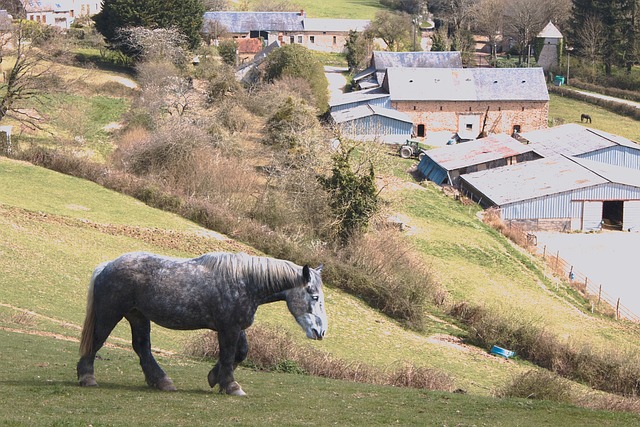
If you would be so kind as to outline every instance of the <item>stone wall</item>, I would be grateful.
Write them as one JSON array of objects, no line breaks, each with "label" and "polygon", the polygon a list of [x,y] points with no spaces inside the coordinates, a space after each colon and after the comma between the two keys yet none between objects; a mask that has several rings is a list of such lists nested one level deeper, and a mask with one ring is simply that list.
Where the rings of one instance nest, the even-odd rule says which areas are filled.
[{"label": "stone wall", "polygon": [[453,133],[460,131],[459,126],[461,116],[478,116],[481,127],[488,107],[489,107],[485,131],[489,133],[501,133],[512,134],[516,125],[520,127],[520,133],[548,127],[549,102],[527,101],[515,102],[511,101],[487,102],[461,101],[402,101],[392,103],[393,108],[408,114],[412,119],[415,126],[423,124],[427,133],[432,132],[449,131]]}]

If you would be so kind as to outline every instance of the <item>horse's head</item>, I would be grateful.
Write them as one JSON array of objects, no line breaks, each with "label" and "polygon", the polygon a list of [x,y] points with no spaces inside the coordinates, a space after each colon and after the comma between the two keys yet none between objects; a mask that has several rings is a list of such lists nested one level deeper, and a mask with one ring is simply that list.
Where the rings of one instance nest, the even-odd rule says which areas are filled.
[{"label": "horse's head", "polygon": [[284,298],[291,313],[295,318],[298,323],[305,331],[308,338],[319,340],[323,339],[327,329],[328,323],[324,305],[324,297],[321,277],[322,265],[315,269],[303,266],[303,275],[306,285],[301,287],[297,287],[284,291]]}]

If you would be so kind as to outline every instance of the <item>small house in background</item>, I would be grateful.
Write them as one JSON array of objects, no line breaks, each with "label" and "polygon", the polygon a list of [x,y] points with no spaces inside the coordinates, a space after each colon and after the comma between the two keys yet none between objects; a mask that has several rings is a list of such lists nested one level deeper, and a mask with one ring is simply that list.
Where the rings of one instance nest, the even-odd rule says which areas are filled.
[{"label": "small house in background", "polygon": [[411,135],[413,127],[410,117],[405,114],[392,109],[380,107],[375,105],[365,104],[359,106],[343,110],[331,112],[331,118],[333,123],[341,134],[349,138],[357,140],[373,140],[386,143],[395,144],[404,143]]},{"label": "small house in background", "polygon": [[447,52],[433,52],[429,51],[411,52],[397,52],[373,51],[368,68],[358,73],[353,77],[353,81],[359,89],[368,89],[381,86],[387,69],[393,67],[430,68],[462,68],[462,58],[460,52],[455,51]]},{"label": "small house in background", "polygon": [[21,8],[19,17],[47,25],[68,29],[75,20],[80,17],[94,15],[100,12],[102,8],[102,0],[58,0],[54,1],[36,0],[20,0]]},{"label": "small house in background", "polygon": [[537,61],[538,65],[548,72],[552,67],[558,67],[560,58],[559,57],[563,36],[556,26],[550,21],[537,36],[539,43],[536,45],[541,46]]},{"label": "small house in background", "polygon": [[495,134],[487,137],[468,142],[428,150],[418,165],[418,170],[424,178],[439,185],[446,184],[457,186],[460,176],[471,172],[481,171],[541,158],[534,150],[505,134]]},{"label": "small house in background", "polygon": [[237,58],[239,64],[243,64],[253,60],[257,54],[261,52],[264,48],[262,39],[252,38],[247,39],[236,39],[237,46],[238,60]]},{"label": "small house in background", "polygon": [[520,137],[529,142],[531,148],[543,156],[548,157],[558,154],[598,161],[618,166],[640,170],[640,145],[626,138],[599,130],[586,127],[572,123],[559,126],[522,133]]},{"label": "small house in background", "polygon": [[517,224],[529,231],[597,231],[605,228],[629,231],[640,231],[640,172],[634,169],[620,167],[585,159],[556,155],[551,157],[464,175],[460,177],[460,187],[462,192],[485,208],[497,207],[504,222]]}]

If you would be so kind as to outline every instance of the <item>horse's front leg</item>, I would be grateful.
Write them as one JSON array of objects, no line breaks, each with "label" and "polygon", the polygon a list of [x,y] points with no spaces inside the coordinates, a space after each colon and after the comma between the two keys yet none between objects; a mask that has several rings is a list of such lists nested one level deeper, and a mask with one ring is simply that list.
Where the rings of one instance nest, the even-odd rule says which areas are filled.
[{"label": "horse's front leg", "polygon": [[236,353],[239,344],[245,343],[242,351],[243,355],[239,355],[243,360],[246,355],[246,337],[243,331],[237,330],[231,331],[218,331],[218,337],[220,352],[218,361],[207,377],[211,387],[220,384],[220,393],[226,393],[232,395],[245,396],[246,394],[234,379],[233,372],[235,368],[237,358]]}]

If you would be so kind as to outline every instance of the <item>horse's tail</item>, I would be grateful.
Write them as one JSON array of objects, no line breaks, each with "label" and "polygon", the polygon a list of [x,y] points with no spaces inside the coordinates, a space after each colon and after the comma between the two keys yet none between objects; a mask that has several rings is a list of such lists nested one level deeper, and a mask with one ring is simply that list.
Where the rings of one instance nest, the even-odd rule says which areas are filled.
[{"label": "horse's tail", "polygon": [[92,275],[88,289],[87,299],[86,314],[81,335],[80,344],[80,355],[83,357],[92,353],[93,349],[94,325],[95,314],[94,311],[94,284],[97,277],[103,270],[106,267],[107,263],[103,263],[95,269]]}]

